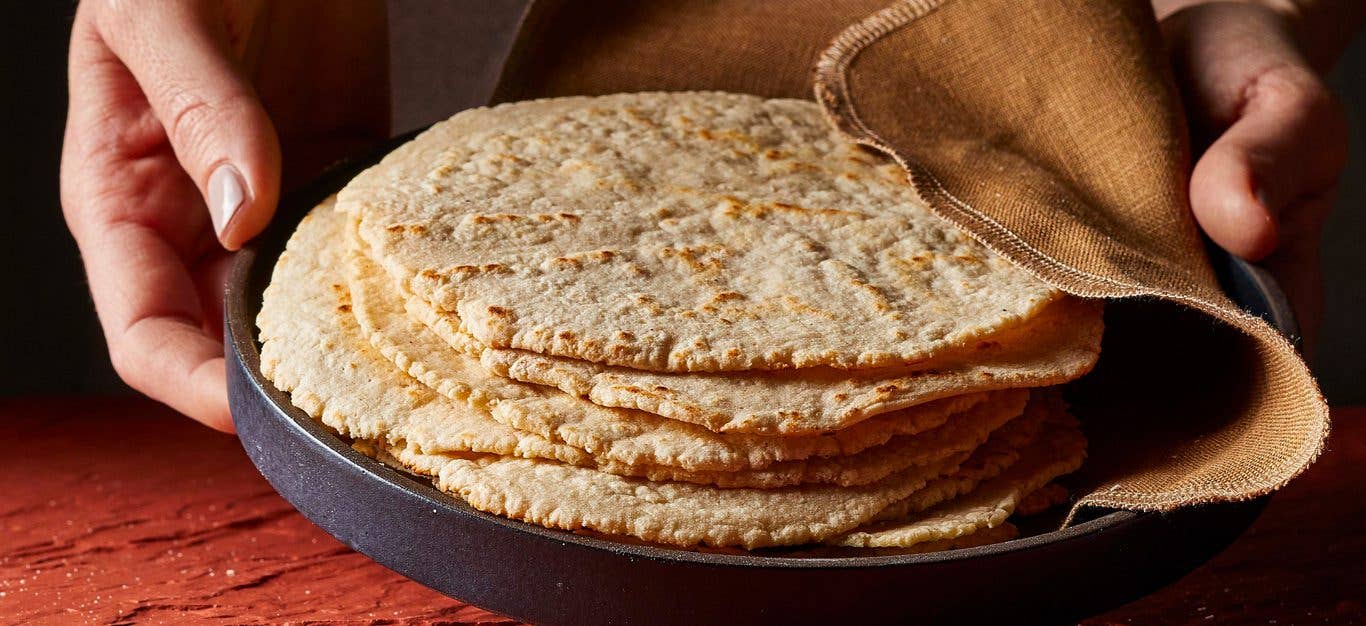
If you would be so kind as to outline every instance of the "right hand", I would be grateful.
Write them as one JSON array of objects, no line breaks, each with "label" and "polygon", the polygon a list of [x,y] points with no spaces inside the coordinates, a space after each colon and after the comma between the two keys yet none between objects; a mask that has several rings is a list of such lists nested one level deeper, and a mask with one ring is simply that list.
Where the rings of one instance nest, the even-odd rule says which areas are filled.
[{"label": "right hand", "polygon": [[1347,155],[1347,123],[1341,108],[1317,74],[1332,63],[1356,27],[1366,18],[1361,0],[1321,0],[1293,3],[1270,1],[1159,0],[1154,4],[1162,23],[1197,148],[1203,148],[1189,181],[1192,212],[1207,236],[1225,250],[1250,261],[1258,261],[1278,279],[1296,313],[1306,350],[1312,350],[1321,306],[1320,238]]},{"label": "right hand", "polygon": [[221,318],[223,280],[229,254],[267,226],[284,183],[306,180],[336,159],[384,140],[388,133],[387,29],[383,0],[335,4],[321,0],[296,0],[291,2],[233,1],[88,0],[80,4],[73,27],[69,58],[69,107],[61,167],[61,194],[66,221],[81,251],[92,294],[115,369],[130,386],[213,428],[232,431],[226,397]]}]

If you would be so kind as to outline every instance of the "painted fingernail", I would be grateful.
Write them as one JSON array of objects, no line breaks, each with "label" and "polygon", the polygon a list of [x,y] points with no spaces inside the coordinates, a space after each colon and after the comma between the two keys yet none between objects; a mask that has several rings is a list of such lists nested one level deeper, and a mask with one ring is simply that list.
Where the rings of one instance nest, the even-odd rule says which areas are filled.
[{"label": "painted fingernail", "polygon": [[245,186],[240,174],[231,164],[223,164],[213,171],[208,182],[208,205],[215,231],[220,237],[246,199]]}]

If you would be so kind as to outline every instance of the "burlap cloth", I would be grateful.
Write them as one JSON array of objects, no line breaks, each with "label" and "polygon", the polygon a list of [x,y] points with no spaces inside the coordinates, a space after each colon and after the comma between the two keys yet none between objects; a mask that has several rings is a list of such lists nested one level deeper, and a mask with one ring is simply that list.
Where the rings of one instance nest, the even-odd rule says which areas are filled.
[{"label": "burlap cloth", "polygon": [[1264,322],[1241,311],[1221,292],[1186,202],[1190,153],[1185,125],[1150,4],[1145,0],[841,0],[704,0],[602,1],[538,0],[529,8],[494,96],[498,102],[548,96],[658,90],[714,89],[780,97],[817,98],[835,125],[855,140],[893,155],[937,213],[1055,286],[1079,296],[1118,299],[1109,307],[1107,336],[1099,368],[1071,393],[1093,441],[1080,504],[1158,511],[1213,501],[1246,499],[1273,491],[1298,474],[1318,456],[1329,427],[1328,409],[1309,371],[1291,345]]}]

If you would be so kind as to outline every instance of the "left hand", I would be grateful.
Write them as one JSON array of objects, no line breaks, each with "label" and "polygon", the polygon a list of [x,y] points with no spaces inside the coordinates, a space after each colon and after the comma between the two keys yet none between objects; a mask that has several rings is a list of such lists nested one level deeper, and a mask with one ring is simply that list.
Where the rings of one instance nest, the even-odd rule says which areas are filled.
[{"label": "left hand", "polygon": [[387,33],[383,1],[337,3],[321,0],[266,3],[260,0],[87,0],[79,5],[73,26],[69,59],[69,104],[61,170],[61,195],[66,221],[79,247],[115,370],[130,386],[213,428],[233,430],[226,390],[221,306],[229,254],[263,229],[272,217],[280,189],[292,178],[304,181],[335,159],[384,140],[388,127]]},{"label": "left hand", "polygon": [[1322,305],[1319,247],[1324,222],[1333,203],[1337,182],[1347,159],[1347,126],[1342,109],[1324,85],[1296,39],[1294,16],[1255,2],[1208,2],[1180,8],[1181,2],[1156,3],[1190,121],[1196,149],[1203,147],[1191,177],[1190,197],[1193,213],[1205,233],[1224,250],[1250,261],[1259,261],[1278,279],[1296,311],[1306,347],[1312,346]]}]

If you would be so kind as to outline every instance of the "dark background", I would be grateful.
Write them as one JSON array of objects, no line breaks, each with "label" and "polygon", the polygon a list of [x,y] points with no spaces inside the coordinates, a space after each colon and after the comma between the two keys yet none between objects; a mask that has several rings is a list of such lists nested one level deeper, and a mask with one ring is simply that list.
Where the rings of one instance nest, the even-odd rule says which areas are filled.
[{"label": "dark background", "polygon": [[[44,0],[35,2],[5,1],[0,9],[0,107],[4,141],[0,154],[0,274],[5,282],[0,288],[0,394],[49,394],[125,391],[112,372],[86,288],[77,250],[64,225],[58,198],[58,171],[66,96],[65,56],[73,3]],[[410,130],[482,102],[488,92],[523,0],[389,0],[394,132]],[[1366,324],[1360,323],[1366,304],[1366,157],[1363,153],[1363,123],[1366,119],[1366,38],[1359,37],[1328,79],[1351,116],[1353,155],[1342,180],[1340,201],[1328,228],[1323,252],[1327,271],[1325,319],[1315,367],[1326,394],[1334,404],[1366,404],[1362,355],[1366,353]]]}]

